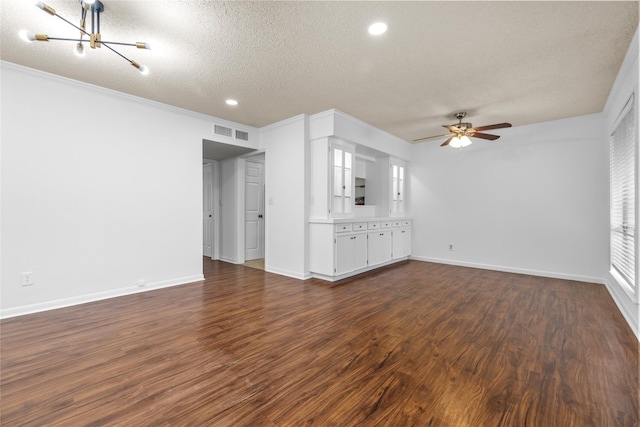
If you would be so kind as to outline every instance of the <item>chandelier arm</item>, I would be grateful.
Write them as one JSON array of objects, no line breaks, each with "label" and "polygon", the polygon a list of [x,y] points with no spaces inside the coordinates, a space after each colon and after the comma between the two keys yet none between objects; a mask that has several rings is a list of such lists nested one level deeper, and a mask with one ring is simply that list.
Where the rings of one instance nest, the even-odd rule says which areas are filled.
[{"label": "chandelier arm", "polygon": [[90,33],[87,32],[80,27],[77,26],[61,16],[57,14],[54,16],[56,16],[62,20],[75,28],[86,35],[89,35],[90,37]]},{"label": "chandelier arm", "polygon": [[48,41],[49,40],[68,41],[78,42],[82,42],[84,41],[83,39],[79,39],[65,38],[51,37],[47,36]]},{"label": "chandelier arm", "polygon": [[134,62],[111,47],[103,42],[101,42],[104,46],[124,59],[130,63]]},{"label": "chandelier arm", "polygon": [[86,14],[87,12],[85,8],[81,5],[81,21],[80,19],[81,39],[83,34],[82,29],[85,28],[86,28]]},{"label": "chandelier arm", "polygon": [[101,39],[101,43],[104,44],[108,44],[119,45],[128,46],[137,47],[137,44],[135,43],[113,42],[115,41],[102,41]]}]

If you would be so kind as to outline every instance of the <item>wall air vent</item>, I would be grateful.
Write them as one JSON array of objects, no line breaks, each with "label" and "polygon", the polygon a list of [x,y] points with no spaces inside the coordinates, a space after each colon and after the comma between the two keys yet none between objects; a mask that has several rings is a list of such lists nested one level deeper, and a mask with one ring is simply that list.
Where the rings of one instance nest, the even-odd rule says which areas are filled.
[{"label": "wall air vent", "polygon": [[248,132],[237,130],[235,132],[235,138],[241,140],[247,141],[249,140],[249,136]]},{"label": "wall air vent", "polygon": [[224,126],[214,124],[214,134],[221,135],[229,137],[232,137],[233,131],[232,133],[232,129]]}]

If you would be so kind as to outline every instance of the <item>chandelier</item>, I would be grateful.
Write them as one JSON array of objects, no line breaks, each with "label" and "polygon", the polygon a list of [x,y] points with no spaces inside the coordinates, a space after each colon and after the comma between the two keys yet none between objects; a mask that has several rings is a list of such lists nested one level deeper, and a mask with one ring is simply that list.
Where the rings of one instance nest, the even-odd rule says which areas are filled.
[{"label": "chandelier", "polygon": [[[27,42],[40,41],[47,42],[51,40],[68,41],[77,43],[73,51],[79,56],[84,56],[84,43],[88,43],[91,49],[101,48],[103,46],[127,61],[144,75],[148,74],[149,70],[146,66],[138,64],[137,62],[128,58],[114,49],[111,45],[131,46],[141,49],[151,49],[150,44],[141,42],[129,43],[102,40],[102,36],[100,30],[100,17],[105,9],[103,3],[98,0],[78,0],[81,6],[81,15],[79,25],[77,26],[58,14],[53,8],[40,1],[36,1],[35,5],[39,8],[52,16],[55,16],[80,31],[80,37],[76,39],[70,38],[50,37],[44,34],[34,34],[25,30],[20,31],[20,37]],[[87,31],[86,25],[87,15],[91,13],[91,25],[90,32]]]}]

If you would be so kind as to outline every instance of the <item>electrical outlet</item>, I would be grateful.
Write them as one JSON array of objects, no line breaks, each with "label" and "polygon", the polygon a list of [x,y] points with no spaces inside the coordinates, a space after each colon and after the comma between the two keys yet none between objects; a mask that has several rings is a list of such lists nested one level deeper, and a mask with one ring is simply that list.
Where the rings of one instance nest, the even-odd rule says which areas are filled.
[{"label": "electrical outlet", "polygon": [[449,251],[453,251],[453,244],[449,244]]},{"label": "electrical outlet", "polygon": [[23,286],[30,286],[35,284],[33,272],[24,272],[20,274],[20,285]]}]

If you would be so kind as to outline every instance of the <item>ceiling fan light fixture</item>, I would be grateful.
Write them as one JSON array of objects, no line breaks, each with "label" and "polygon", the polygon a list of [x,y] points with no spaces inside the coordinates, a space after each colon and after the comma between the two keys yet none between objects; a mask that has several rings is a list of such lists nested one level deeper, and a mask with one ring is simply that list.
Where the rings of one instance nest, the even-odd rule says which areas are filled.
[{"label": "ceiling fan light fixture", "polygon": [[461,135],[463,136],[457,136],[453,138],[449,144],[450,147],[455,148],[463,148],[468,146],[472,144],[472,141],[465,135]]}]

